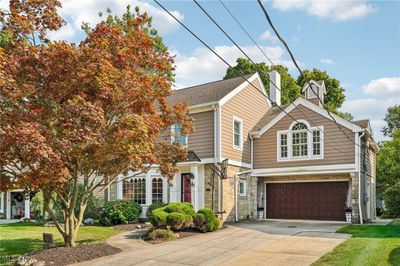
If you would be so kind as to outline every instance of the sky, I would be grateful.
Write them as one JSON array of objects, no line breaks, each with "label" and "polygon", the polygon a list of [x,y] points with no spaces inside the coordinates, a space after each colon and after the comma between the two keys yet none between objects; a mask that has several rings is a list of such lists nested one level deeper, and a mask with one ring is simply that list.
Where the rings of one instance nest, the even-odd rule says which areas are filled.
[{"label": "sky", "polygon": [[[330,0],[313,1],[309,0],[270,0],[263,2],[280,34],[286,40],[302,69],[319,68],[340,81],[345,90],[346,99],[340,111],[350,112],[357,119],[370,118],[376,141],[384,140],[381,130],[385,123],[383,119],[389,106],[400,104],[400,1]],[[175,55],[176,75],[174,87],[179,88],[222,79],[227,66],[208,50],[152,1],[134,0],[61,0],[63,6],[60,13],[67,23],[60,31],[50,33],[49,38],[55,40],[65,40],[78,43],[85,36],[81,29],[82,22],[88,22],[93,26],[100,20],[98,13],[110,8],[115,14],[123,14],[127,5],[138,6],[153,17],[153,25],[159,32],[172,54]],[[293,77],[297,78],[298,75],[288,54],[273,33],[256,1],[233,1],[223,0],[226,5],[272,60],[274,64],[282,64],[288,67]],[[237,48],[233,45],[192,1],[162,1],[160,2],[232,65],[237,57],[244,57]],[[212,1],[200,1],[200,3],[254,61],[269,63],[258,49],[230,16],[218,0]],[[0,8],[7,8],[8,1],[0,0]]]}]

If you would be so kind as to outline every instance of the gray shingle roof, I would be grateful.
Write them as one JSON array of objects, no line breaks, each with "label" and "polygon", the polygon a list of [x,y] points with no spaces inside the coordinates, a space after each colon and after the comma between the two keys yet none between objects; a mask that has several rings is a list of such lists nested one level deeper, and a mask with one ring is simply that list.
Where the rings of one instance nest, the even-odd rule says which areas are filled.
[{"label": "gray shingle roof", "polygon": [[280,113],[282,112],[281,108],[284,109],[287,107],[282,105],[280,109],[278,106],[274,106],[270,108],[258,122],[255,126],[252,131],[257,131],[259,130],[267,124],[276,116]]},{"label": "gray shingle roof", "polygon": [[368,128],[369,124],[369,119],[362,119],[364,120],[351,121],[351,122],[364,129],[367,128]]},{"label": "gray shingle roof", "polygon": [[[178,103],[186,103],[190,106],[212,102],[218,101],[244,82],[247,82],[241,77],[237,77],[232,79],[222,80],[216,81],[177,90],[173,90],[172,94],[167,98],[167,102],[171,105]],[[250,78],[253,74],[243,76],[247,79]]]}]

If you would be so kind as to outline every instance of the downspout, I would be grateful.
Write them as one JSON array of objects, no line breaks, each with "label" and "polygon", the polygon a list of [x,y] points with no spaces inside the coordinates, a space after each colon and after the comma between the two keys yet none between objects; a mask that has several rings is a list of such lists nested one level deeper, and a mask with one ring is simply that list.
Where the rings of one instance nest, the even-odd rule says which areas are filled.
[{"label": "downspout", "polygon": [[250,157],[251,170],[253,170],[253,155],[254,157],[253,153],[254,154],[253,148],[254,146],[253,141],[253,137],[250,133],[249,135],[250,141],[251,146],[250,144],[251,151],[250,154],[251,159]]},{"label": "downspout", "polygon": [[[219,147],[221,139],[220,138],[220,130],[219,132],[220,124],[220,116],[219,114],[220,110],[217,104],[213,105],[214,115],[214,127],[215,132],[214,145],[214,163],[217,164],[217,163],[220,159],[220,151],[218,147]],[[219,175],[217,175],[218,189],[217,202],[217,206],[218,212],[220,215],[221,211],[221,187],[222,187],[221,183],[221,179]]]},{"label": "downspout", "polygon": [[362,205],[361,207],[361,149],[362,145],[361,142],[361,138],[364,136],[365,132],[364,130],[359,136],[359,148],[358,146],[359,152],[359,171],[358,176],[359,174],[358,187],[358,198],[359,212],[360,224],[363,224]]}]

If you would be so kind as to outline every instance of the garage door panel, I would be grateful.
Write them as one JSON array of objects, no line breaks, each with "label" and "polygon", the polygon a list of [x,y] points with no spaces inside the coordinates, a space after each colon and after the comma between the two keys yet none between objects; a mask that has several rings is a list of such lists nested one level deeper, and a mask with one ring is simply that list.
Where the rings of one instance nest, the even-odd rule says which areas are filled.
[{"label": "garage door panel", "polygon": [[266,196],[266,210],[267,218],[290,219],[305,219],[328,220],[345,220],[344,207],[345,205],[348,182],[301,182],[297,183],[268,183],[266,189],[267,191]]}]

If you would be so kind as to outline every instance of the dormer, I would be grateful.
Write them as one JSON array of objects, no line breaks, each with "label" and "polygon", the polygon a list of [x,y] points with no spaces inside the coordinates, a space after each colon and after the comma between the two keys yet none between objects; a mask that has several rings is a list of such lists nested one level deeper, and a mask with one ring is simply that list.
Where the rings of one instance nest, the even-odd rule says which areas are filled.
[{"label": "dormer", "polygon": [[[310,80],[309,82],[305,84],[302,90],[305,96],[305,99],[321,107],[323,106],[320,101],[324,102],[324,95],[326,94],[326,90],[325,86],[324,81],[318,81]],[[309,88],[311,84],[312,88]]]}]

